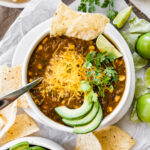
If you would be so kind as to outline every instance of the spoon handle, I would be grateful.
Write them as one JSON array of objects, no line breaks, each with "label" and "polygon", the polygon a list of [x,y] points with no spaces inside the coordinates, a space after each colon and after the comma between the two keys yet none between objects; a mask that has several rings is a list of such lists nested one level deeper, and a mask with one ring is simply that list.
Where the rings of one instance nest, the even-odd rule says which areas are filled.
[{"label": "spoon handle", "polygon": [[38,84],[42,81],[42,78],[39,78],[37,79],[23,87],[8,94],[2,97],[0,97],[0,110],[4,108],[13,102],[22,95],[32,88]]}]

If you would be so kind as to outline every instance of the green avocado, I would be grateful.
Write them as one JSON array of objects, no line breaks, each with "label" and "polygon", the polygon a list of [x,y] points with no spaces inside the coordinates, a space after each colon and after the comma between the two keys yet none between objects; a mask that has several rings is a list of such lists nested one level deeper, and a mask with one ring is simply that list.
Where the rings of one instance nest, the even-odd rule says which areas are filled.
[{"label": "green avocado", "polygon": [[99,109],[97,114],[95,118],[88,124],[83,126],[74,127],[73,132],[77,134],[84,134],[94,131],[100,124],[102,120],[103,116],[103,114],[101,106],[99,104]]},{"label": "green avocado", "polygon": [[46,150],[46,149],[39,146],[35,146],[31,147],[23,150]]},{"label": "green avocado", "polygon": [[69,120],[73,119],[80,118],[84,116],[86,114],[92,109],[93,103],[91,100],[85,99],[83,104],[80,108],[76,109],[70,109],[65,106],[63,106],[55,108],[56,113],[63,118],[67,119],[71,119]]},{"label": "green avocado", "polygon": [[8,149],[11,150],[23,150],[27,148],[29,148],[29,143],[25,141],[26,142],[21,142],[15,145]]},{"label": "green avocado", "polygon": [[76,126],[81,126],[87,124],[92,121],[95,117],[98,111],[99,107],[99,102],[95,102],[91,111],[84,117],[80,119],[69,120],[67,119],[62,119],[62,120],[64,123],[73,127]]}]

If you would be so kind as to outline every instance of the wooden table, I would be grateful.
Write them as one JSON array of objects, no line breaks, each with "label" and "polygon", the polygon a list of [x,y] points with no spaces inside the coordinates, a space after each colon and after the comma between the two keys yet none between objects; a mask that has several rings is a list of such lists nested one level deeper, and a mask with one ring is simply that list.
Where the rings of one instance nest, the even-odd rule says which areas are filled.
[{"label": "wooden table", "polygon": [[[1,40],[5,33],[8,29],[10,26],[21,12],[23,9],[8,8],[6,7],[0,6],[0,40]],[[66,4],[70,4],[75,0],[63,0],[63,2],[65,2]]]}]

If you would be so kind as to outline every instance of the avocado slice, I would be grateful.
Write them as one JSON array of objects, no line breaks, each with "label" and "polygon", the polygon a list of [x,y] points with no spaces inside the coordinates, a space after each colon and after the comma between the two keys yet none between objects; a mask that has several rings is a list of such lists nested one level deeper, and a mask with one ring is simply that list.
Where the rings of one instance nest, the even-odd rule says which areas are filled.
[{"label": "avocado slice", "polygon": [[70,120],[66,119],[62,119],[63,122],[68,125],[73,127],[76,126],[81,126],[87,124],[92,121],[95,117],[99,109],[99,102],[95,102],[91,111],[84,117],[80,119]]},{"label": "avocado slice", "polygon": [[74,127],[73,132],[77,134],[84,134],[94,131],[100,124],[102,120],[103,114],[102,109],[100,104],[99,103],[99,108],[98,112],[96,116],[89,124],[82,126]]},{"label": "avocado slice", "polygon": [[63,118],[68,119],[74,119],[82,117],[86,114],[92,109],[93,103],[91,100],[85,99],[84,102],[80,108],[76,109],[70,109],[65,106],[57,107],[55,109],[56,113]]},{"label": "avocado slice", "polygon": [[11,150],[23,150],[27,148],[29,148],[29,144],[26,140],[25,142],[21,142],[15,145],[8,149]]},{"label": "avocado slice", "polygon": [[23,150],[46,150],[46,149],[39,146],[35,146],[31,147]]}]

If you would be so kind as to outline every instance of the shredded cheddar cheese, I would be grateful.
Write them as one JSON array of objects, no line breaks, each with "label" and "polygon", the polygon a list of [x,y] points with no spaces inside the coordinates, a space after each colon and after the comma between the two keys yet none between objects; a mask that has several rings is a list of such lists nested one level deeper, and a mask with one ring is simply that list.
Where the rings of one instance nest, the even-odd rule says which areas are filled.
[{"label": "shredded cheddar cheese", "polygon": [[72,49],[68,47],[69,48],[65,48],[65,51],[60,51],[58,56],[57,52],[54,52],[53,57],[50,61],[50,65],[46,68],[46,72],[45,73],[46,77],[45,81],[46,81],[48,85],[46,91],[48,91],[52,93],[52,98],[54,93],[58,98],[57,100],[58,102],[61,98],[70,97],[67,99],[68,103],[68,105],[70,101],[75,98],[79,98],[81,95],[82,94],[78,91],[80,83],[83,80],[87,80],[86,74],[82,67],[85,60],[82,54],[77,53],[77,52],[74,48]]}]

